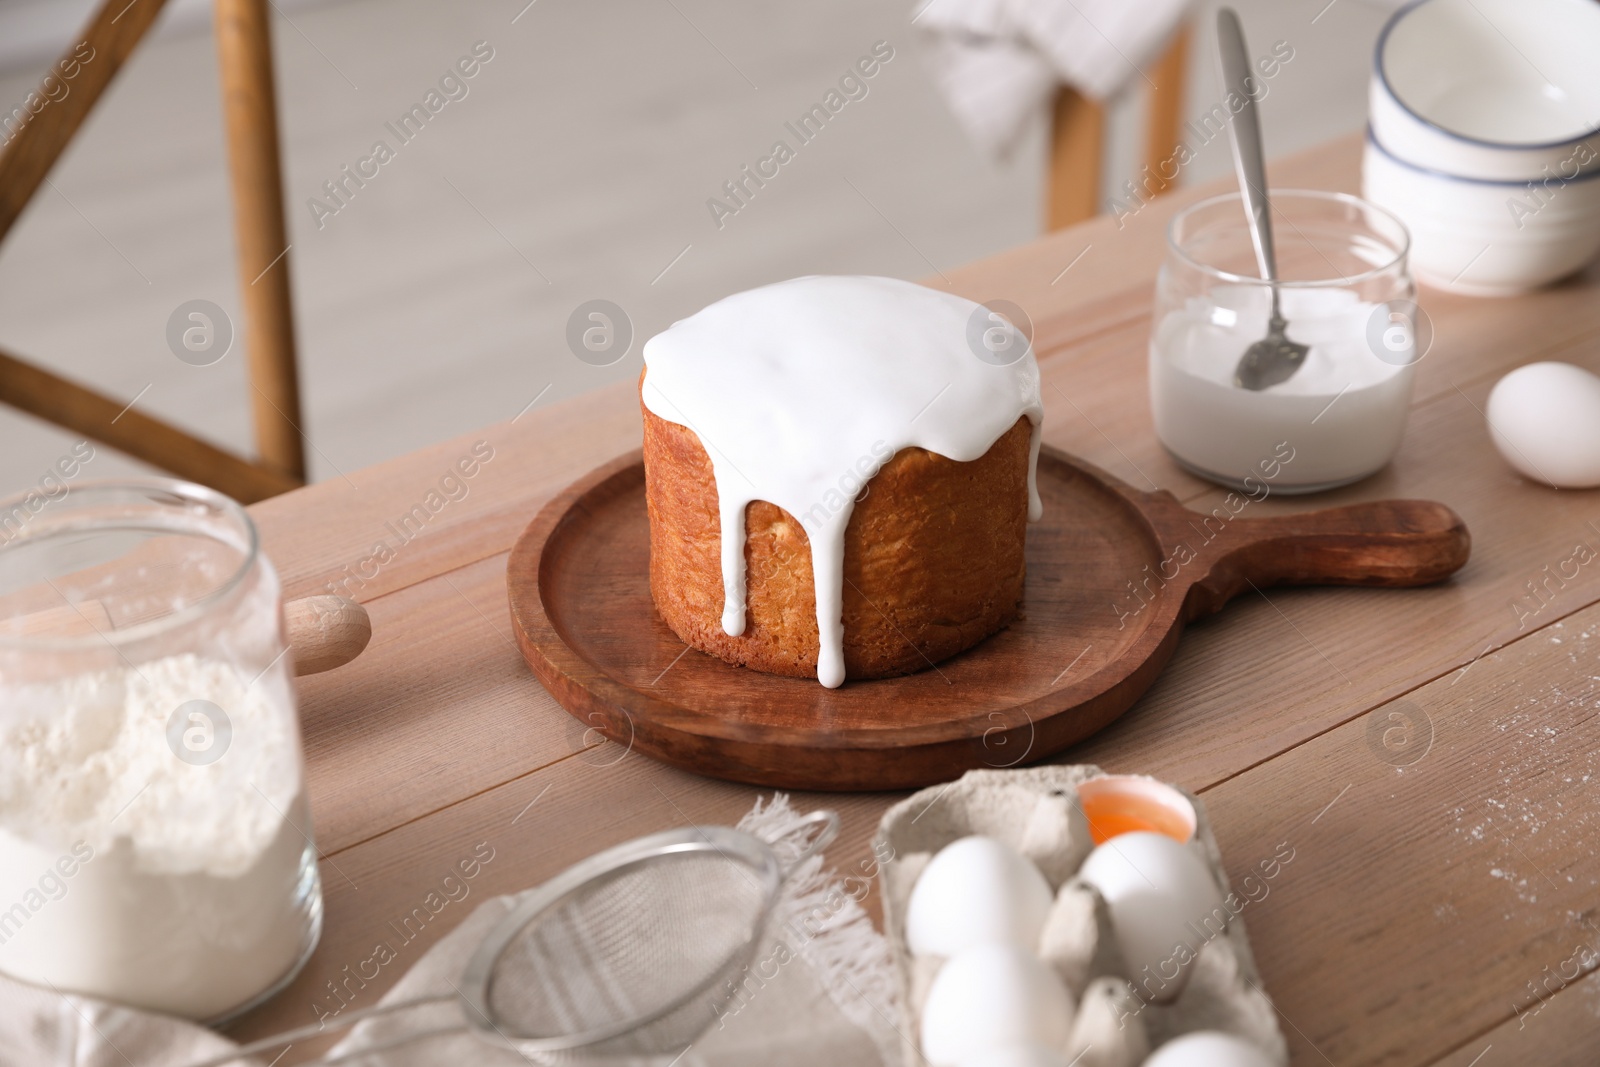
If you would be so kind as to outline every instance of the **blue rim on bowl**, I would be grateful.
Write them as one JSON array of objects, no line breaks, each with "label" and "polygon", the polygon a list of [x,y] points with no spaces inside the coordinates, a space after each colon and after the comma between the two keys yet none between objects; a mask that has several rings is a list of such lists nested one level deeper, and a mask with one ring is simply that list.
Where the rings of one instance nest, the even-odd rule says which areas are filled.
[{"label": "blue rim on bowl", "polygon": [[1420,165],[1400,157],[1378,140],[1370,124],[1365,129],[1365,140],[1387,159],[1406,169],[1433,177],[1465,184],[1523,189],[1532,184],[1539,184],[1547,187],[1552,183],[1560,187],[1600,177],[1600,168],[1567,177],[1558,175],[1545,178],[1538,177],[1525,179],[1496,179],[1462,176]]},{"label": "blue rim on bowl", "polygon": [[[1385,24],[1377,40],[1374,55],[1374,69],[1385,91],[1407,114],[1428,127],[1454,140],[1496,149],[1528,150],[1553,149],[1583,141],[1600,134],[1600,124],[1567,137],[1545,142],[1515,142],[1499,141],[1472,136],[1441,125],[1417,112],[1397,91],[1391,83],[1384,62],[1384,53],[1391,32],[1406,16],[1432,0],[1412,0],[1397,10]],[[1392,158],[1396,158],[1380,145],[1380,149]],[[1452,178],[1457,176],[1428,171]],[[1464,182],[1476,180],[1461,178]]]}]

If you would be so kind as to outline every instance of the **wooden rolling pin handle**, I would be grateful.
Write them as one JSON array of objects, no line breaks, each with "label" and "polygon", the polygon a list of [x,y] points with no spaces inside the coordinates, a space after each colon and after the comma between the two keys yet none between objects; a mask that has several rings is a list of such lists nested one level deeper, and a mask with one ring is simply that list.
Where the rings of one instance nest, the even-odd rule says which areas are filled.
[{"label": "wooden rolling pin handle", "polygon": [[339,595],[318,595],[285,602],[284,607],[287,640],[293,655],[295,675],[302,676],[319,673],[341,666],[355,659],[367,647],[372,631],[369,615],[361,604]]}]

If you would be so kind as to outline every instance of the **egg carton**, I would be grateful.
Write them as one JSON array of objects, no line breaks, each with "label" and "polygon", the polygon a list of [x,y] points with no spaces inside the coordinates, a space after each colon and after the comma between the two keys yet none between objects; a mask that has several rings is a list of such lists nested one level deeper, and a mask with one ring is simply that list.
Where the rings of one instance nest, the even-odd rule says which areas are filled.
[{"label": "egg carton", "polygon": [[[1072,992],[1077,1006],[1065,1059],[1077,1067],[1134,1067],[1164,1042],[1185,1033],[1202,1030],[1226,1031],[1252,1043],[1281,1067],[1288,1062],[1287,1046],[1272,1003],[1263,991],[1241,914],[1233,914],[1224,933],[1204,942],[1191,965],[1187,983],[1176,999],[1162,1004],[1148,977],[1143,995],[1127,980],[1105,902],[1096,890],[1076,877],[1093,845],[1076,786],[1105,772],[1092,765],[1052,765],[1015,770],[973,770],[954,783],[923,790],[890,809],[883,817],[875,841],[876,855],[888,858],[880,866],[884,919],[899,982],[905,1064],[925,1063],[917,1046],[923,1005],[943,958],[914,956],[907,943],[906,914],[913,886],[935,853],[960,838],[979,833],[1009,844],[1038,867],[1056,895],[1039,950]],[[1190,846],[1198,852],[1226,898],[1231,891],[1205,810],[1198,798],[1179,790],[1194,805],[1197,827]]]}]

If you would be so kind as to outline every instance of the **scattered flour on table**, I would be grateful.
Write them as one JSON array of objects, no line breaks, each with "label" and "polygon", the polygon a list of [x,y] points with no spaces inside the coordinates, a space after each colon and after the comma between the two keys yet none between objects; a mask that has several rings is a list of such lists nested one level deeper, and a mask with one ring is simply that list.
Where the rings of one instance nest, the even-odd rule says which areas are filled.
[{"label": "scattered flour on table", "polygon": [[[1586,673],[1584,687],[1574,693],[1525,669],[1507,693],[1513,703],[1491,723],[1495,730],[1510,740],[1492,766],[1474,767],[1471,772],[1477,789],[1486,784],[1491,794],[1477,804],[1452,808],[1455,835],[1474,847],[1490,841],[1503,847],[1487,871],[1488,877],[1503,882],[1521,904],[1537,905],[1540,892],[1583,880],[1589,889],[1600,888],[1600,880],[1590,859],[1596,855],[1597,821],[1587,806],[1572,807],[1569,795],[1588,790],[1600,771],[1600,749],[1577,741],[1582,734],[1592,732],[1600,712],[1600,674]],[[1543,643],[1564,649],[1570,663],[1589,670],[1600,663],[1600,641],[1595,628],[1577,630],[1559,621],[1551,625]],[[1527,840],[1544,834],[1556,840],[1538,846],[1541,854],[1568,856],[1574,861],[1561,869],[1529,860]],[[1546,782],[1536,793],[1529,785],[1542,779]],[[1547,774],[1562,787],[1549,789]]]}]

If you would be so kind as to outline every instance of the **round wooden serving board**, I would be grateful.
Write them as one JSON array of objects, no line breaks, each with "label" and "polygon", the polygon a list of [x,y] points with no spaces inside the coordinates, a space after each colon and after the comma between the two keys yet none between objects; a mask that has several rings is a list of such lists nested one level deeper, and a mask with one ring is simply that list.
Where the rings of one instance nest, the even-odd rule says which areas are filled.
[{"label": "round wooden serving board", "polygon": [[1047,445],[1037,465],[1045,516],[1029,528],[1023,617],[973,649],[914,675],[823,688],[817,681],[761,674],[686,648],[654,611],[648,580],[649,537],[641,453],[628,454],[590,473],[548,503],[511,549],[507,577],[512,618],[522,652],[539,680],[571,714],[617,743],[695,772],[759,785],[820,790],[908,789],[955,778],[969,768],[1014,766],[1049,756],[1105,727],[1135,702],[1170,658],[1185,621],[1217,610],[1240,591],[1280,584],[1420,585],[1444,579],[1467,561],[1469,532],[1450,508],[1427,501],[1384,501],[1281,517],[1252,518],[1242,495],[1210,515],[1188,511],[1169,492],[1143,493]]}]

